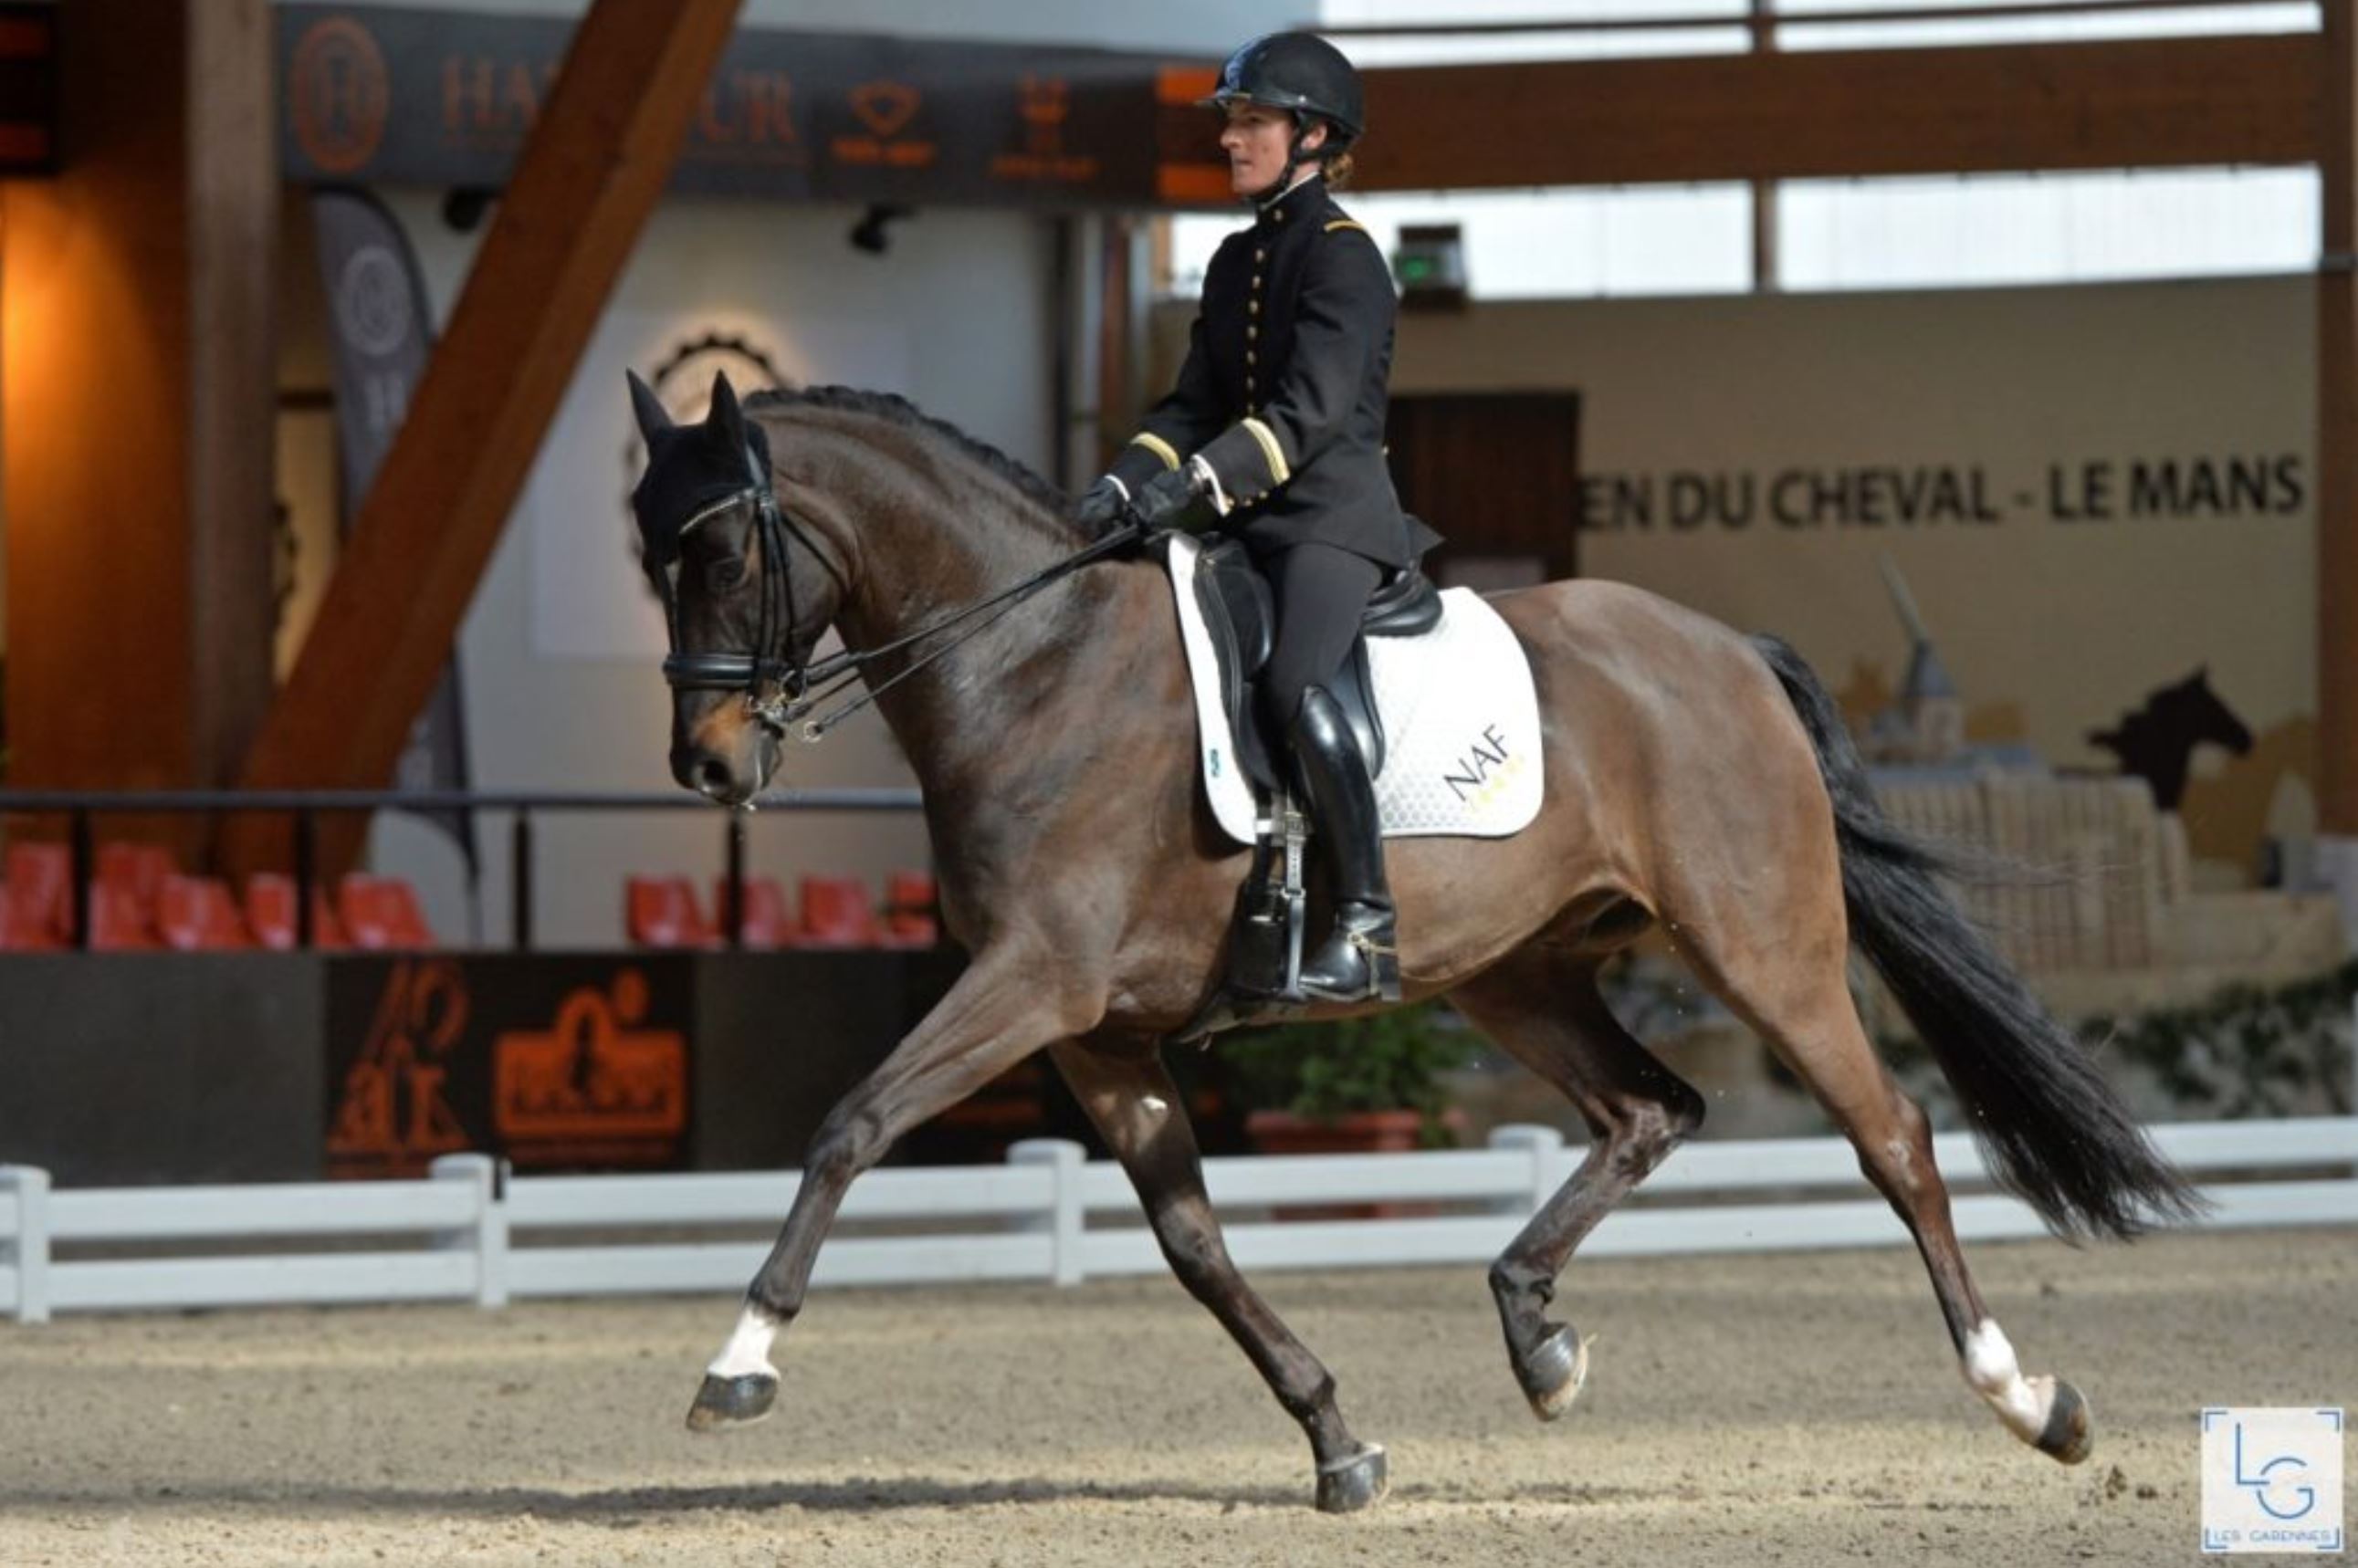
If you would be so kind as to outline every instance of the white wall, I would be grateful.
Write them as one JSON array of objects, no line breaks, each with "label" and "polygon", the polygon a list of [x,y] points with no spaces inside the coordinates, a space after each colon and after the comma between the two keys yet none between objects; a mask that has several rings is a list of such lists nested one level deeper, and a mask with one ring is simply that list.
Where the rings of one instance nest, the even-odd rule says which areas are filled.
[{"label": "white wall", "polygon": [[[1395,393],[1549,388],[1580,394],[1580,461],[1596,522],[1610,523],[1612,481],[1652,497],[1651,524],[1640,524],[1628,508],[1619,524],[1583,533],[1583,569],[1639,583],[1748,630],[1777,631],[1854,697],[1900,678],[1909,648],[1877,569],[1888,557],[1904,573],[1981,732],[1990,740],[2027,741],[2056,763],[2111,770],[2114,761],[2084,740],[2154,690],[2207,665],[2212,686],[2260,738],[2255,755],[2241,762],[2199,752],[2187,827],[2199,855],[2245,867],[2262,830],[2300,837],[2312,821],[2315,711],[2315,288],[2308,276],[1895,294],[1479,304],[1465,313],[1403,314],[1394,374]],[[1876,521],[1835,522],[1830,510],[1796,525],[1779,520],[1767,493],[1784,474],[1832,477],[1876,469],[1886,487],[1943,472],[1982,488],[1996,522],[1898,522],[1887,487]],[[2267,464],[2272,479],[2265,504],[2182,494],[2185,504],[2140,506],[2131,489],[2137,464]],[[1751,482],[1760,503],[1741,524],[1712,518],[1682,524],[1666,514],[1679,476]]]}]

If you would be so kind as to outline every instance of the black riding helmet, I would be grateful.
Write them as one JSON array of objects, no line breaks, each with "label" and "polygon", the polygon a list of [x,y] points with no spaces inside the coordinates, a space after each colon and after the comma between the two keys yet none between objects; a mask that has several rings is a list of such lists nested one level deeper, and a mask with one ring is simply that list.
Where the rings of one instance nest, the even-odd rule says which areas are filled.
[{"label": "black riding helmet", "polygon": [[1306,117],[1314,116],[1329,123],[1328,141],[1317,153],[1323,158],[1335,155],[1359,138],[1365,127],[1362,89],[1357,70],[1337,48],[1312,32],[1293,31],[1260,36],[1238,48],[1225,62],[1215,93],[1201,102],[1202,106],[1226,108],[1230,103],[1244,102],[1291,112],[1301,130],[1307,131]]}]

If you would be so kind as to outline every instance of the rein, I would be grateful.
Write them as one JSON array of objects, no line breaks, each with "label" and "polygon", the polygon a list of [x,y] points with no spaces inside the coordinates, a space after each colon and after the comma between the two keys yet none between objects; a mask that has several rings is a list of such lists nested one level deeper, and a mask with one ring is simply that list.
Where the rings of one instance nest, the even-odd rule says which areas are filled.
[{"label": "rein", "polygon": [[[813,665],[799,652],[788,535],[800,542],[848,596],[849,581],[778,499],[766,467],[748,444],[749,483],[703,509],[680,528],[682,536],[702,522],[749,500],[755,505],[765,580],[755,650],[750,654],[692,654],[677,651],[676,588],[672,586],[673,650],[663,662],[664,676],[674,689],[742,690],[749,708],[765,727],[782,735],[799,723],[799,738],[812,742],[899,684],[995,624],[1025,599],[1077,569],[1135,545],[1144,533],[1135,520],[998,593],[872,648],[840,652]],[[816,719],[807,715],[862,676],[864,665],[944,633],[995,608],[999,611],[912,662],[897,674]],[[773,660],[782,622],[785,658]]]}]

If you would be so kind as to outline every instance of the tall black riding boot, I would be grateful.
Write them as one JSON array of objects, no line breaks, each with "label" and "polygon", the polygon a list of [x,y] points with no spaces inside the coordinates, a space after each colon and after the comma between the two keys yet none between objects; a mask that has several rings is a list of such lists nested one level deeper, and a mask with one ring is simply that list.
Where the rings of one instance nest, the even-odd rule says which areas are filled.
[{"label": "tall black riding boot", "polygon": [[1336,903],[1335,929],[1315,954],[1304,960],[1299,979],[1303,992],[1323,1000],[1350,1001],[1400,999],[1394,907],[1386,881],[1379,817],[1367,763],[1339,705],[1323,687],[1306,689],[1289,737],[1331,875]]}]

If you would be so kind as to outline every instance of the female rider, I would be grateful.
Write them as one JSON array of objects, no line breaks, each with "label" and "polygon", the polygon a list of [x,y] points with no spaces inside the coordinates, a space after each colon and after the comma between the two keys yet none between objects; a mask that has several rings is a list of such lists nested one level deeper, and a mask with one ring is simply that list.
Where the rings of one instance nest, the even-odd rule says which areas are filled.
[{"label": "female rider", "polygon": [[1301,968],[1302,989],[1324,1000],[1398,998],[1395,925],[1368,767],[1328,686],[1351,653],[1363,609],[1390,569],[1410,566],[1433,537],[1401,510],[1381,451],[1396,303],[1389,267],[1376,243],[1331,200],[1364,126],[1360,81],[1346,57],[1314,34],[1290,31],[1250,40],[1228,58],[1208,105],[1221,109],[1233,190],[1255,207],[1253,224],[1225,240],[1208,266],[1189,351],[1174,391],[1152,408],[1140,432],[1076,506],[1076,520],[1100,532],[1131,510],[1149,529],[1167,526],[1192,503],[1206,500],[1272,584],[1278,620],[1273,654],[1260,682],[1270,717],[1291,746],[1334,883],[1336,929]]}]

